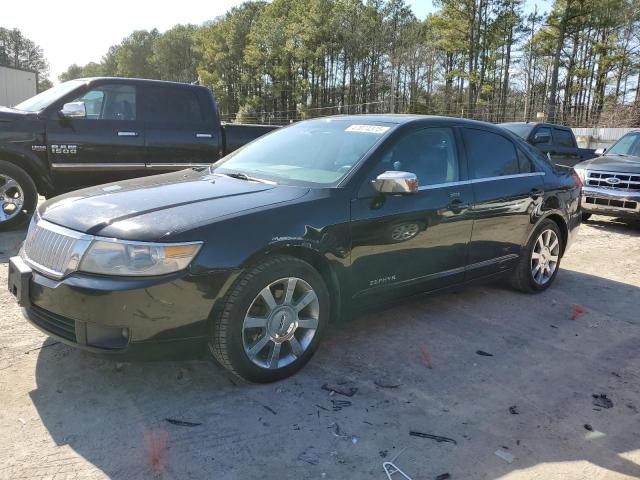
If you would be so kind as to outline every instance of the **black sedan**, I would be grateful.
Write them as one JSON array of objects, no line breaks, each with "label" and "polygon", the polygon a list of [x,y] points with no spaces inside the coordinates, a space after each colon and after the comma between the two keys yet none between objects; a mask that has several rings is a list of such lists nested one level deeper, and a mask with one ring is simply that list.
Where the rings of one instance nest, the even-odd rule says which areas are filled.
[{"label": "black sedan", "polygon": [[448,118],[409,116],[345,116],[303,121],[258,139],[209,167],[115,183],[73,192],[44,202],[35,214],[20,256],[10,259],[9,286],[30,322],[59,340],[95,352],[111,353],[121,358],[174,353],[179,347],[196,348],[206,345],[217,360],[234,373],[252,381],[269,382],[291,375],[305,364],[317,348],[330,320],[401,297],[506,275],[515,287],[526,292],[539,292],[552,285],[562,257],[580,223],[580,180],[575,173],[558,172],[541,154],[514,135],[490,124]]}]

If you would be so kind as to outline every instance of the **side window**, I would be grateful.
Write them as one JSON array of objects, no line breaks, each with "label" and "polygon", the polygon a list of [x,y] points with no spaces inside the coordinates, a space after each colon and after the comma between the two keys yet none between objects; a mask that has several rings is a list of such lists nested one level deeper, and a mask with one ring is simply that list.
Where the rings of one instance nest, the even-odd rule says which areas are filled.
[{"label": "side window", "polygon": [[470,165],[471,177],[477,179],[500,176],[516,174],[520,173],[519,159],[516,149],[511,141],[504,137],[495,133],[477,129],[463,128],[463,136]]},{"label": "side window", "polygon": [[535,167],[532,161],[527,157],[525,153],[518,149],[517,152],[518,156],[519,170],[520,173],[532,173],[536,171]]},{"label": "side window", "polygon": [[573,138],[571,132],[563,129],[554,129],[554,137],[557,145],[565,147],[574,147]]},{"label": "side window", "polygon": [[532,140],[532,143],[539,145],[546,145],[551,144],[552,135],[551,128],[547,127],[539,127],[536,131]]},{"label": "side window", "polygon": [[84,102],[87,115],[86,119],[93,120],[136,120],[136,90],[135,86],[113,84],[115,85],[105,85],[89,91],[75,100]]},{"label": "side window", "polygon": [[197,95],[192,90],[179,88],[163,87],[147,87],[145,96],[146,100],[145,105],[146,118],[148,122],[167,123],[199,123],[203,121],[202,113]]},{"label": "side window", "polygon": [[425,128],[408,133],[400,138],[386,150],[380,162],[374,170],[374,177],[386,171],[404,171],[416,174],[419,186],[432,185],[456,181],[459,179],[459,168],[454,134],[450,128]]}]

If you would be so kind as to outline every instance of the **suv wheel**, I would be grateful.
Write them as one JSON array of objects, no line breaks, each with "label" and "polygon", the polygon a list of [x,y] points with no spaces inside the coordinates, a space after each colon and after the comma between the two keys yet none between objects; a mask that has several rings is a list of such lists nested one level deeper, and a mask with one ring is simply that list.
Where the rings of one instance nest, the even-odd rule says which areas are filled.
[{"label": "suv wheel", "polygon": [[558,272],[563,249],[562,236],[556,223],[548,219],[544,219],[534,232],[511,278],[511,284],[517,289],[529,293],[536,293],[547,289],[553,282]]},{"label": "suv wheel", "polygon": [[24,223],[30,213],[34,211],[37,204],[37,189],[31,177],[22,169],[11,163],[0,160],[0,230],[8,230],[19,226]]},{"label": "suv wheel", "polygon": [[262,383],[275,381],[290,376],[305,365],[317,348],[327,324],[330,307],[329,295],[322,277],[312,266],[297,258],[278,255],[262,262],[250,269],[240,277],[228,295],[220,313],[215,317],[209,339],[210,350],[218,362],[237,375],[247,380]]}]

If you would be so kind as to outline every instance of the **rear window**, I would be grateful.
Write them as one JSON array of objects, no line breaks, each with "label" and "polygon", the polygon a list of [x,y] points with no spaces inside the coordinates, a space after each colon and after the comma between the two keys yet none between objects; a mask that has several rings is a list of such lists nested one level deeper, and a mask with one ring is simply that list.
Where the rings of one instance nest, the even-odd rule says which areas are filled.
[{"label": "rear window", "polygon": [[195,92],[188,89],[165,87],[145,87],[145,117],[147,121],[154,123],[199,123],[203,121],[203,117],[202,112],[198,98]]},{"label": "rear window", "polygon": [[520,173],[520,164],[517,152],[513,143],[508,139],[498,134],[487,131],[477,129],[463,128],[463,136],[467,153],[470,160],[470,167],[472,178],[478,179],[516,174]]}]

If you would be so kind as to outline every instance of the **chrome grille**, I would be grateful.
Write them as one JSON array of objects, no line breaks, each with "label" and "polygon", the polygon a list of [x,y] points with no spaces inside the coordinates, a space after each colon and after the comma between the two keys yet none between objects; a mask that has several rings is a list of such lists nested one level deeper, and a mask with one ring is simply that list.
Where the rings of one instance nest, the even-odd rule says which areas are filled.
[{"label": "chrome grille", "polygon": [[615,172],[593,171],[586,171],[586,185],[596,187],[607,188],[626,191],[640,191],[640,174]]},{"label": "chrome grille", "polygon": [[84,252],[89,245],[92,237],[55,225],[40,219],[33,221],[29,229],[23,250],[23,256],[26,262],[34,269],[46,275],[56,278],[61,278],[66,274],[76,269]]}]

